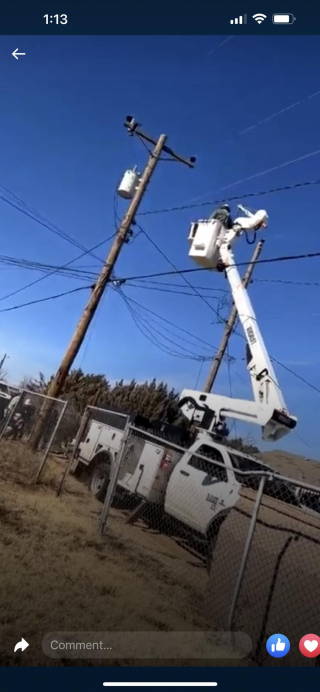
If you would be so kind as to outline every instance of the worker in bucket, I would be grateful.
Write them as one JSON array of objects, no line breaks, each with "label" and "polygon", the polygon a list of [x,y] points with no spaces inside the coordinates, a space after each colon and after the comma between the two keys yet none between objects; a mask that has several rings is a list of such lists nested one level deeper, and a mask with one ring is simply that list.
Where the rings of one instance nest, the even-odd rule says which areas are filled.
[{"label": "worker in bucket", "polygon": [[221,222],[224,228],[227,229],[231,229],[233,224],[231,216],[230,208],[228,204],[223,204],[211,214],[210,219],[215,219]]}]

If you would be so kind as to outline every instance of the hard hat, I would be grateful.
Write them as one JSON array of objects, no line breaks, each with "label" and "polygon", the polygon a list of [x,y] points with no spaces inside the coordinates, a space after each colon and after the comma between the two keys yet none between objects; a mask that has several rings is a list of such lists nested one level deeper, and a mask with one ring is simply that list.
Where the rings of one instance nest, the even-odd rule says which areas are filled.
[{"label": "hard hat", "polygon": [[32,405],[32,403],[30,398],[28,398],[24,401],[23,405],[28,407]]},{"label": "hard hat", "polygon": [[221,209],[225,209],[230,212],[230,206],[227,204],[222,204],[221,207]]}]

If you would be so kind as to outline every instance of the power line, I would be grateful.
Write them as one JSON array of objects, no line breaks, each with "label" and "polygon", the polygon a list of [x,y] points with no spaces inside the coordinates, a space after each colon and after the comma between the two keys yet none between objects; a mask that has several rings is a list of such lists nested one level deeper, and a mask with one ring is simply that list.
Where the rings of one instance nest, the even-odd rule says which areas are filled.
[{"label": "power line", "polygon": [[[229,385],[230,396],[232,399],[233,395],[232,381],[231,374],[231,370],[230,357],[229,350],[229,346],[228,342],[226,348],[227,362],[227,366]],[[234,419],[233,418],[233,423],[230,432],[234,429],[236,437],[238,437],[237,430],[236,420]]]},{"label": "power line", "polygon": [[[172,326],[184,332],[190,336],[200,341],[214,350],[217,351],[217,347],[203,340],[184,329],[178,326],[166,319],[162,317],[150,309],[143,306],[132,299],[126,296],[127,300],[133,303],[167,323]],[[278,360],[271,355],[271,360],[275,362],[305,384],[313,389],[319,393],[320,393],[320,389],[319,389],[314,385]],[[232,333],[236,334],[239,337],[246,342],[246,337],[235,329]],[[234,370],[235,374],[243,381],[244,381],[236,371]]]},{"label": "power line", "polygon": [[271,356],[271,360],[272,360],[300,380],[305,384],[320,394],[320,389],[298,374],[293,370],[275,358]]},{"label": "power line", "polygon": [[11,311],[25,307],[43,302],[48,301],[62,297],[76,292],[94,288],[90,285],[88,286],[80,287],[58,294],[39,299],[34,300],[29,302],[13,306],[6,308],[0,310],[1,313]]},{"label": "power line", "polygon": [[[293,370],[288,367],[283,363],[270,354],[270,359],[277,364],[290,373],[309,387],[316,391],[320,394],[320,389],[301,376]],[[230,335],[230,337],[232,333],[236,335],[246,342],[247,342],[247,340],[245,336],[241,333],[236,330],[238,329],[233,329]],[[274,384],[280,389],[279,385],[273,380]]]},{"label": "power line", "polygon": [[17,258],[9,256],[0,255],[0,264],[7,266],[8,270],[16,268],[21,269],[33,270],[47,273],[52,270],[56,269],[58,273],[69,278],[79,278],[87,281],[95,278],[96,274],[93,272],[86,271],[79,268],[74,268],[69,270],[63,270],[54,265],[46,264],[22,258]]},{"label": "power line", "polygon": [[[160,272],[149,274],[134,276],[125,277],[120,279],[119,280],[124,282],[165,276],[180,275],[190,273],[206,271],[213,271],[205,267],[197,267],[195,268],[183,269],[179,270],[164,272]],[[255,261],[255,264],[265,264],[286,261],[305,259],[309,259],[313,258],[320,257],[320,251],[318,252],[308,253],[296,255],[283,256],[272,258],[267,258]],[[229,265],[230,267],[235,266],[239,267],[243,266],[247,266],[247,262],[241,262],[243,263],[231,264]]]},{"label": "power line", "polygon": [[297,437],[313,452],[318,456],[318,450],[314,450],[316,449],[311,445],[302,437],[294,430],[295,431],[293,431],[296,436]]},{"label": "power line", "polygon": [[195,384],[195,390],[197,390],[202,372],[203,367],[204,363],[204,362],[203,358],[200,362],[200,365],[197,378]]},{"label": "power line", "polygon": [[253,283],[262,282],[273,283],[286,284],[290,285],[305,286],[319,287],[320,283],[318,282],[305,282],[288,280],[274,279],[254,279],[250,282]]},{"label": "power line", "polygon": [[245,134],[250,131],[251,132],[256,129],[261,125],[272,120],[282,114],[292,109],[301,104],[306,102],[311,99],[320,94],[319,90],[310,95],[290,104],[290,105],[280,109],[276,112],[273,113],[251,125],[241,130],[237,134],[241,136]]},{"label": "power line", "polygon": [[[138,285],[131,283],[126,283],[126,285],[135,288],[140,289],[151,290],[160,292],[165,293],[170,293],[176,295],[184,295],[194,297],[199,297],[207,299],[221,300],[221,297],[209,295],[210,296],[205,296],[201,294],[195,293],[187,292],[183,290],[176,290],[157,287],[145,285]],[[177,288],[181,289],[178,285]]]},{"label": "power line", "polygon": [[252,180],[288,166],[301,161],[320,154],[320,148],[309,153],[275,166],[269,168],[259,172],[238,180],[225,186],[220,188],[221,191],[250,180]]},{"label": "power line", "polygon": [[214,345],[193,334],[189,331],[172,322],[153,311],[147,308],[131,298],[125,296],[127,300],[137,306],[141,309],[154,316],[160,320],[168,324],[178,330],[186,334],[200,343],[203,344],[211,349],[215,350],[217,348]]},{"label": "power line", "polygon": [[198,291],[184,275],[179,271],[175,265],[166,255],[150,236],[146,233],[138,223],[139,227],[149,241],[156,249],[161,255],[173,268],[181,277],[183,280],[194,292],[209,308],[218,318],[220,318],[219,313],[207,300],[206,297],[199,293]]},{"label": "power line", "polygon": [[[314,385],[291,369],[286,366],[278,360],[272,356],[270,356],[272,360],[285,369],[298,379],[311,388],[316,391],[320,394],[320,390]],[[241,338],[246,341],[245,336],[236,330],[233,330],[233,334],[234,333]],[[265,260],[258,260],[257,264],[258,263],[267,261]],[[320,253],[316,253],[316,257],[320,255]],[[278,258],[275,258],[275,260],[270,261],[278,261]],[[215,351],[218,348],[213,347]],[[223,318],[219,318],[224,322]],[[240,264],[236,266],[241,266]],[[266,260],[269,261],[271,260]],[[145,278],[147,277],[142,277]]]},{"label": "power line", "polygon": [[[158,348],[165,353],[172,356],[187,360],[199,360],[203,358],[202,356],[194,355],[195,356],[185,355],[171,349],[157,340],[154,334],[149,327],[150,326],[144,322],[146,322],[132,307],[129,303],[127,296],[125,296],[121,289],[117,289],[119,293],[123,299],[132,317],[134,322],[139,330],[147,340]],[[162,338],[165,338],[162,334]]]},{"label": "power line", "polygon": [[[138,283],[146,284],[150,284],[160,286],[166,286],[176,288],[180,288],[179,284],[175,283],[155,281],[147,281],[142,279],[140,280],[136,280],[140,282]],[[219,292],[226,293],[226,289],[224,289],[208,286],[210,287],[198,286],[194,286],[193,284],[193,288],[195,288],[199,290],[205,290]]]},{"label": "power line", "polygon": [[315,179],[317,180],[300,182],[293,184],[256,192],[247,193],[226,198],[220,198],[220,199],[177,206],[156,210],[152,210],[139,213],[139,216],[143,216],[155,214],[167,213],[201,207],[216,205],[225,202],[239,201],[244,199],[257,197],[291,190],[320,184],[320,179]]},{"label": "power line", "polygon": [[4,300],[17,294],[53,275],[64,269],[69,266],[74,262],[88,254],[90,254],[92,250],[96,249],[101,246],[113,237],[114,237],[114,233],[113,235],[105,239],[91,248],[91,249],[87,250],[80,255],[61,266],[57,268],[36,280],[0,298],[0,301]]},{"label": "power line", "polygon": [[[166,332],[181,340],[179,336],[171,330],[165,327],[161,324],[161,329]],[[189,343],[194,348],[197,346],[191,341],[185,337],[183,337],[183,343]],[[148,321],[151,323],[156,324],[158,328],[159,326],[159,322],[158,322],[153,318],[149,316],[148,317]],[[198,354],[195,354],[193,350],[192,352],[188,348],[189,352],[193,354],[191,355],[196,355],[198,358]],[[179,344],[181,343],[177,344],[176,342],[171,342],[173,343],[179,347],[184,348]],[[162,336],[163,336],[157,329],[153,327],[154,330]],[[211,354],[209,358],[209,356],[202,356],[206,359],[211,359]],[[209,349],[209,347],[205,346],[206,349]],[[150,327],[152,326],[151,324]],[[210,350],[211,352],[211,347]]]},{"label": "power line", "polygon": [[[1,185],[5,189],[13,196],[23,204],[26,208],[24,209],[19,206],[5,197],[0,194],[0,199],[33,220],[37,223],[51,232],[55,234],[76,247],[82,250],[87,250],[83,245],[64,232],[59,229],[50,222],[46,220],[41,219],[45,219],[35,211],[28,207],[25,203],[12,193]],[[103,260],[94,254],[93,257],[101,263]]]}]

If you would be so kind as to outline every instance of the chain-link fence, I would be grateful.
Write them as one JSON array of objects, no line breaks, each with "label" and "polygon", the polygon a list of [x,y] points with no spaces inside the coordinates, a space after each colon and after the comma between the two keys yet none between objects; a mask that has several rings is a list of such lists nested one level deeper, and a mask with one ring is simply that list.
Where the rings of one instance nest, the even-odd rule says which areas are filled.
[{"label": "chain-link fence", "polygon": [[291,643],[290,653],[279,662],[283,665],[315,665],[316,659],[304,658],[299,651],[299,642],[302,636],[308,633],[317,633],[319,628],[320,576],[320,488],[305,485],[277,475],[261,477],[249,475],[242,478],[242,485],[238,502],[231,510],[221,529],[212,558],[212,564],[205,596],[205,606],[209,621],[219,628],[246,632],[253,642],[252,659],[258,665],[280,665],[278,660],[269,656],[266,650],[266,641],[274,632],[286,635]]},{"label": "chain-link fence", "polygon": [[[83,416],[66,472],[71,468],[76,475],[85,474],[91,494],[103,503],[98,528],[115,559],[131,564],[131,586],[107,613],[113,629],[118,630],[125,620],[127,630],[141,630],[141,621],[157,630],[246,633],[252,640],[251,664],[276,665],[278,660],[267,655],[265,644],[270,635],[278,631],[291,639],[291,651],[282,663],[290,665],[314,665],[314,660],[303,658],[298,649],[299,639],[308,632],[317,632],[320,594],[320,488],[284,477],[258,460],[230,449],[205,434],[201,436],[158,423],[149,423],[138,417],[133,418],[116,411],[88,407]],[[148,588],[143,593],[135,587],[144,576],[148,581]],[[225,648],[222,658],[227,659],[229,651]],[[148,589],[154,583],[153,593]]]},{"label": "chain-link fence", "polygon": [[[24,390],[20,390],[15,396],[8,400],[8,404],[3,414],[0,430],[0,450],[2,461],[1,466],[4,473],[9,471],[22,481],[38,481],[46,463],[50,451],[53,445],[58,439],[58,433],[67,408],[67,402],[49,397],[45,395]],[[36,427],[42,425],[43,430],[35,451],[30,450],[30,442]]]}]

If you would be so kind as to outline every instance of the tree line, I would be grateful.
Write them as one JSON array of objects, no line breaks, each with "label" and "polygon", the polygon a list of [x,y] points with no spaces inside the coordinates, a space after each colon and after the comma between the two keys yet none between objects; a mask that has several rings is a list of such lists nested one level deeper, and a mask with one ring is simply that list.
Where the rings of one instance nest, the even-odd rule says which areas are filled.
[{"label": "tree line", "polygon": [[[178,404],[179,395],[174,388],[170,388],[166,383],[153,380],[140,383],[134,380],[125,384],[122,379],[114,384],[110,383],[104,374],[86,374],[79,368],[71,371],[66,380],[60,397],[69,401],[69,409],[78,416],[82,415],[87,405],[99,405],[115,407],[129,413],[134,412],[146,417],[150,420],[161,420],[170,424],[181,423],[181,417]],[[51,382],[51,378],[47,381],[41,371],[37,378],[24,378],[20,386],[31,391],[45,394]],[[240,436],[226,442],[238,449],[251,454],[259,451],[250,439],[245,439]]]}]

